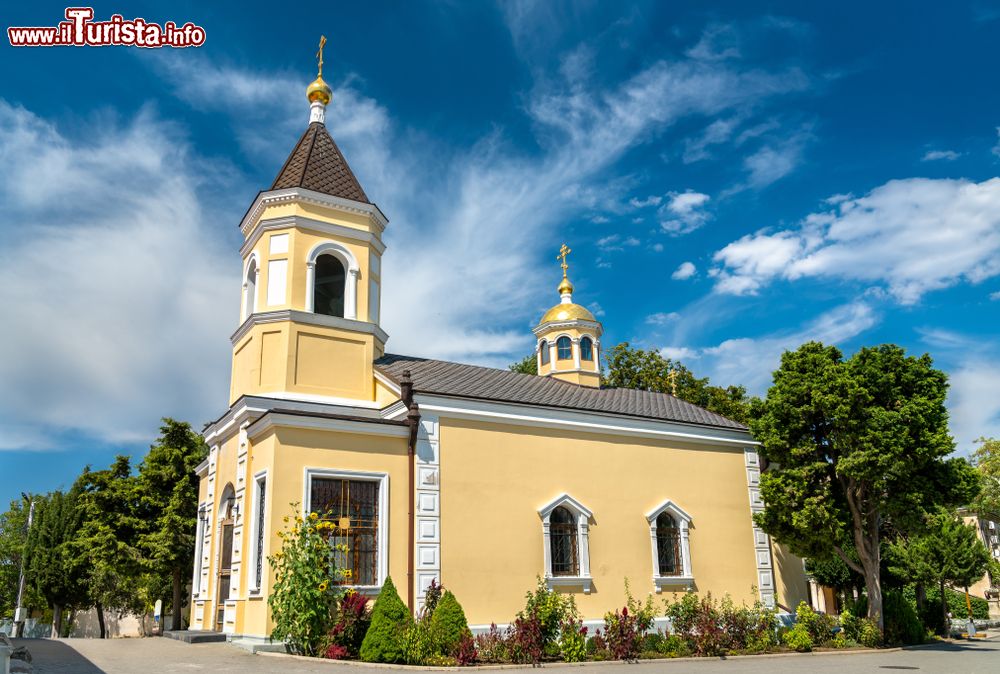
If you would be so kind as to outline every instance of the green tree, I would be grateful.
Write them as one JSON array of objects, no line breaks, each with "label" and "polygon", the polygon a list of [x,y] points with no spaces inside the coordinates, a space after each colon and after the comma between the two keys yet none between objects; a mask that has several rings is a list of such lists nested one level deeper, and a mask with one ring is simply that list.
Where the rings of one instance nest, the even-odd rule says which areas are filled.
[{"label": "green tree", "polygon": [[[921,529],[924,515],[937,504],[948,505],[966,502],[975,495],[978,484],[966,461],[944,458],[954,449],[948,431],[945,404],[946,374],[933,368],[930,356],[910,357],[899,346],[887,345],[862,349],[846,360],[837,348],[810,341],[794,351],[784,353],[758,417],[750,422],[755,436],[761,443],[761,455],[771,465],[761,478],[761,492],[767,508],[754,517],[759,526],[800,556],[823,559],[835,554],[865,579],[869,613],[884,629],[881,580],[881,536],[887,526],[901,532]],[[858,559],[851,559],[844,547],[853,543]]]},{"label": "green tree", "polygon": [[56,491],[36,499],[35,518],[28,537],[28,563],[27,576],[33,586],[46,601],[53,612],[52,638],[61,636],[64,610],[81,608],[87,604],[88,597],[86,581],[87,570],[73,550],[73,542],[82,524],[82,514],[77,502],[77,492]]},{"label": "green tree", "polygon": [[989,552],[980,540],[974,526],[965,525],[961,519],[946,511],[939,511],[928,518],[928,525],[925,531],[908,539],[901,537],[889,544],[887,551],[890,571],[898,575],[909,578],[914,582],[936,584],[940,591],[943,626],[947,627],[947,606],[945,585],[967,588],[983,576],[991,563]]},{"label": "green tree", "polygon": [[172,629],[180,630],[184,583],[191,576],[193,565],[198,502],[198,478],[194,470],[208,454],[208,449],[202,438],[186,423],[164,417],[157,443],[153,445],[139,467],[138,480],[140,498],[139,505],[144,515],[146,526],[139,536],[139,544],[150,572],[157,579],[168,578],[171,589]]},{"label": "green tree", "polygon": [[430,629],[435,644],[443,655],[452,655],[464,637],[472,637],[464,611],[452,592],[446,590],[432,614]]},{"label": "green tree", "polygon": [[79,562],[87,567],[87,582],[92,605],[97,609],[101,638],[106,638],[105,610],[114,609],[139,613],[145,609],[136,590],[142,579],[144,560],[138,541],[146,526],[139,510],[140,497],[137,479],[132,474],[129,457],[119,455],[107,470],[93,471],[87,466],[77,480],[73,488],[78,492],[83,522],[71,546],[73,553]]},{"label": "green tree", "polygon": [[747,395],[746,389],[741,386],[722,387],[711,384],[708,378],[698,378],[681,363],[665,357],[657,351],[632,348],[625,342],[613,347],[604,355],[608,370],[603,382],[607,387],[637,389],[672,394],[676,391],[676,397],[741,423],[748,423],[751,416],[751,409],[755,399]]},{"label": "green tree", "polygon": [[[29,505],[27,500],[17,499],[10,502],[9,509],[0,515],[0,618],[12,618],[16,604],[22,561],[27,544],[27,524]],[[27,584],[23,604],[29,607],[40,607],[45,605],[45,600],[37,592],[32,584]]]},{"label": "green tree", "polygon": [[1000,439],[981,437],[976,441],[979,445],[974,452],[971,458],[972,463],[976,468],[982,479],[982,490],[972,505],[977,514],[995,520],[1000,519]]},{"label": "green tree", "polygon": [[[824,558],[807,558],[805,564],[806,571],[818,584],[831,588],[840,594],[844,601],[844,606],[848,605],[848,599],[852,598],[855,590],[860,591],[864,586],[864,580],[863,576],[850,567],[837,554],[831,554]],[[856,562],[860,562],[852,545],[846,544],[843,551]]]},{"label": "green tree", "polygon": [[373,607],[371,623],[360,650],[360,658],[366,662],[401,663],[406,660],[406,635],[414,623],[412,615],[400,598],[391,579],[387,577]]},{"label": "green tree", "polygon": [[537,358],[534,354],[530,354],[522,359],[522,360],[512,364],[509,367],[510,371],[525,374],[538,375]]}]

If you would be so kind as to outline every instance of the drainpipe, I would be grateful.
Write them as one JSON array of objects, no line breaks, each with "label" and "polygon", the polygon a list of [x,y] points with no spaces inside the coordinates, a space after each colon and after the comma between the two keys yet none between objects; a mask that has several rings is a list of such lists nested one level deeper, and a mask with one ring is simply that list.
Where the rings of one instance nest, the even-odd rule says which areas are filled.
[{"label": "drainpipe", "polygon": [[400,381],[401,398],[408,409],[406,420],[409,430],[407,445],[408,467],[408,497],[407,550],[407,605],[412,615],[415,607],[414,569],[415,541],[414,505],[415,499],[415,451],[420,421],[419,405],[413,400],[413,386],[410,371],[405,370]]}]

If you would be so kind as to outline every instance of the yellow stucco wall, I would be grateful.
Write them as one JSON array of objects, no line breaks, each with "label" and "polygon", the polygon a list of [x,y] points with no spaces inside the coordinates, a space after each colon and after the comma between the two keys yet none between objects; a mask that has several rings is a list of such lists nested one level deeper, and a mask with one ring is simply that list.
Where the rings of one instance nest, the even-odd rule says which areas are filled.
[{"label": "yellow stucco wall", "polygon": [[772,541],[772,557],[776,586],[776,602],[790,612],[794,613],[796,608],[801,601],[809,603],[810,597],[809,582],[805,572],[803,560],[789,551],[787,547]]},{"label": "yellow stucco wall", "polygon": [[662,442],[466,421],[441,419],[441,471],[442,583],[457,595],[471,624],[507,623],[523,605],[525,593],[544,572],[542,526],[537,510],[565,491],[595,513],[590,525],[590,562],[594,588],[590,594],[574,593],[583,617],[595,619],[624,602],[624,579],[629,578],[633,594],[640,597],[654,591],[650,531],[645,514],[669,498],[692,517],[690,544],[696,590],[731,594],[736,601],[753,601],[752,587],[757,583],[743,449],[678,443],[667,446]]}]

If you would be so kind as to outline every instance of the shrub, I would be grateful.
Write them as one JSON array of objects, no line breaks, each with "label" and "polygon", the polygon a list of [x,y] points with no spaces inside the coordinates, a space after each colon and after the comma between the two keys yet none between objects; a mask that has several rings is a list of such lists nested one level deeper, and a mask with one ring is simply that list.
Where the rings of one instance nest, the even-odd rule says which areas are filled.
[{"label": "shrub", "polygon": [[923,643],[926,631],[925,627],[917,615],[915,605],[907,601],[901,591],[895,590],[886,590],[883,599],[885,634],[885,641],[889,643],[900,643],[909,645]]},{"label": "shrub", "polygon": [[[275,582],[268,602],[274,623],[271,639],[285,642],[292,653],[314,656],[320,653],[334,623],[333,614],[340,590],[336,583],[345,575],[336,565],[336,556],[343,546],[331,546],[325,537],[330,525],[313,513],[306,517],[285,517],[285,529],[277,534],[282,542],[280,551],[268,557],[268,562],[275,575]],[[292,504],[293,511],[298,505]]]},{"label": "shrub", "polygon": [[721,615],[709,591],[704,598],[699,599],[696,594],[688,593],[678,601],[668,604],[666,614],[670,618],[673,631],[683,638],[692,652],[700,656],[713,656],[724,655],[727,650],[727,638],[720,625]]},{"label": "shrub", "polygon": [[586,647],[587,654],[594,660],[601,661],[609,659],[610,655],[608,651],[607,645],[603,635],[598,629],[593,636],[587,640]]},{"label": "shrub", "polygon": [[324,657],[332,659],[341,659],[347,657],[357,657],[371,620],[371,612],[368,606],[368,599],[363,595],[352,590],[343,595],[339,603],[336,621],[329,634],[329,646]]},{"label": "shrub", "polygon": [[[463,609],[451,591],[445,591],[430,618],[430,629],[435,648],[442,655],[453,655],[458,646],[467,635],[471,642],[471,635]],[[427,621],[428,617],[424,617],[423,621]]]},{"label": "shrub", "polygon": [[559,647],[559,653],[564,662],[578,662],[586,659],[587,629],[580,621],[570,617],[560,626]]},{"label": "shrub", "polygon": [[385,582],[372,610],[370,626],[360,648],[360,656],[363,661],[370,662],[401,663],[405,661],[408,632],[414,623],[409,611],[400,598],[391,579],[387,577]]},{"label": "shrub", "polygon": [[832,616],[814,611],[806,602],[802,600],[796,610],[796,626],[800,625],[808,632],[812,644],[823,645],[833,640],[833,631],[836,621]]},{"label": "shrub", "polygon": [[510,662],[509,635],[511,630],[501,631],[494,622],[487,633],[475,636],[475,644],[480,662],[501,663]]},{"label": "shrub", "polygon": [[545,638],[541,620],[537,616],[523,617],[519,615],[514,621],[508,641],[510,657],[511,662],[519,664],[537,664],[541,661],[545,648]]},{"label": "shrub", "polygon": [[436,579],[432,579],[431,583],[425,591],[424,603],[422,610],[422,618],[431,618],[442,596],[443,591],[443,587],[437,583]]},{"label": "shrub", "polygon": [[608,651],[613,659],[632,661],[638,658],[641,648],[644,631],[641,626],[638,618],[634,613],[630,613],[627,606],[620,610],[605,614],[605,639]]},{"label": "shrub", "polygon": [[799,652],[807,652],[812,650],[813,646],[813,642],[809,630],[804,623],[796,623],[792,628],[785,633],[783,638],[785,645]]},{"label": "shrub", "polygon": [[405,633],[403,645],[403,662],[409,665],[427,665],[432,656],[440,655],[436,649],[430,626],[430,621],[424,619],[413,623]]},{"label": "shrub", "polygon": [[466,631],[463,635],[455,649],[453,655],[459,666],[470,666],[476,663],[478,659],[478,654],[475,642],[470,632]]},{"label": "shrub", "polygon": [[541,646],[543,653],[547,646],[554,646],[558,638],[560,627],[567,619],[575,619],[580,618],[572,595],[563,595],[549,589],[542,578],[538,576],[536,588],[526,594],[526,606],[517,616],[518,619],[529,621],[537,620],[541,638]]},{"label": "shrub", "polygon": [[681,657],[689,654],[686,643],[680,636],[673,634],[666,634],[661,631],[646,634],[643,638],[641,649],[643,654],[650,653],[656,653],[661,656],[670,657]]}]

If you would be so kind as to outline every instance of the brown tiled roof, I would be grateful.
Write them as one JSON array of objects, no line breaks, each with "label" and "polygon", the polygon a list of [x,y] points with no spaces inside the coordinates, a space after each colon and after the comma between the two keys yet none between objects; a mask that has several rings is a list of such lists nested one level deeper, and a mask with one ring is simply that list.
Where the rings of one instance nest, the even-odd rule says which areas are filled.
[{"label": "brown tiled roof", "polygon": [[585,387],[546,377],[517,373],[505,370],[406,356],[388,354],[375,361],[376,368],[397,383],[405,370],[410,370],[415,392],[513,403],[552,408],[561,408],[614,415],[684,423],[738,430],[747,430],[743,425],[668,394],[630,389]]},{"label": "brown tiled roof", "polygon": [[370,203],[366,195],[335,142],[323,123],[312,122],[304,133],[286,161],[271,187],[272,190],[296,187],[300,187],[338,197],[366,203]]}]

